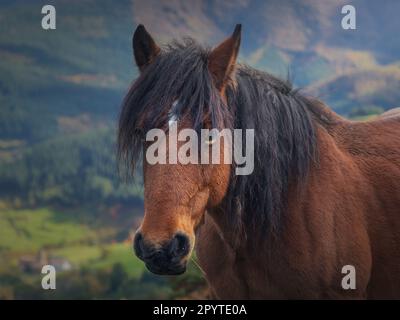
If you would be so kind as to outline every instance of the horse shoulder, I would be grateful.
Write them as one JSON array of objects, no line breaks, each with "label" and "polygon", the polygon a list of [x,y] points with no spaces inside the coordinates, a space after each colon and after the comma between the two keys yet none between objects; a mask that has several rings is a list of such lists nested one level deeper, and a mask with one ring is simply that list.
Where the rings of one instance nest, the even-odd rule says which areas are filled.
[{"label": "horse shoulder", "polygon": [[[346,130],[347,122],[338,122],[337,128],[330,128],[330,132],[320,127],[317,134],[319,154],[319,160],[311,168],[306,184],[298,196],[294,193],[289,201],[288,224],[286,249],[291,250],[285,254],[295,260],[297,265],[301,265],[303,274],[314,281],[314,288],[310,292],[321,292],[319,298],[365,298],[371,271],[371,248],[369,240],[367,216],[369,181],[341,140],[341,136],[350,132]],[[341,271],[347,264],[355,267],[357,271],[357,289],[348,291],[342,289],[342,280],[344,276]]]},{"label": "horse shoulder", "polygon": [[[368,297],[398,297],[400,293],[400,254],[398,247],[400,240],[400,217],[399,213],[400,201],[400,109],[395,109],[377,119],[369,122],[347,122],[342,125],[336,138],[338,148],[343,154],[347,161],[341,160],[334,165],[339,167],[342,162],[343,166],[339,171],[346,173],[342,177],[344,184],[340,184],[339,181],[332,180],[333,184],[340,188],[337,195],[343,194],[341,209],[345,210],[343,214],[351,227],[347,233],[340,231],[340,235],[351,236],[346,242],[356,244],[352,238],[365,239],[361,242],[358,242],[353,256],[359,255],[363,250],[359,245],[369,248],[371,259],[370,263],[371,267],[368,285]],[[361,220],[353,220],[361,209]]]}]

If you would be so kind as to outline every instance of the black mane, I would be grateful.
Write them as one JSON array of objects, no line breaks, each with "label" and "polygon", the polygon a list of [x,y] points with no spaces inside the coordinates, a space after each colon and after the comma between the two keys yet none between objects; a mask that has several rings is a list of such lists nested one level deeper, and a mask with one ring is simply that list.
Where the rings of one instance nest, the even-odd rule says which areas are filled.
[{"label": "black mane", "polygon": [[289,186],[289,182],[297,185],[306,179],[310,164],[316,157],[316,146],[315,125],[313,119],[314,108],[309,107],[312,102],[293,89],[290,82],[281,80],[268,74],[240,64],[237,70],[236,75],[237,87],[227,90],[228,104],[236,109],[235,128],[250,129],[255,129],[254,168],[253,174],[246,176],[232,176],[228,198],[225,204],[227,212],[232,214],[231,218],[238,227],[245,226],[244,231],[251,232],[264,231],[268,229],[272,231],[279,231],[281,226],[281,217],[286,205],[286,197]]},{"label": "black mane", "polygon": [[316,147],[315,118],[321,118],[315,102],[305,97],[292,87],[290,83],[244,65],[237,65],[235,81],[226,90],[228,106],[225,106],[218,91],[214,86],[206,64],[210,50],[201,47],[190,39],[180,43],[175,43],[165,48],[156,60],[148,66],[132,86],[124,100],[119,121],[118,148],[119,157],[129,168],[133,169],[141,152],[144,133],[164,123],[173,101],[179,97],[180,103],[174,113],[179,117],[189,115],[193,122],[193,128],[198,129],[204,127],[204,119],[208,117],[211,121],[214,128],[238,128],[255,130],[255,145],[254,172],[248,176],[236,176],[233,170],[228,194],[223,204],[233,226],[239,230],[279,230],[281,217],[286,205],[286,196],[290,183],[299,183],[306,178],[311,162],[316,159]]}]

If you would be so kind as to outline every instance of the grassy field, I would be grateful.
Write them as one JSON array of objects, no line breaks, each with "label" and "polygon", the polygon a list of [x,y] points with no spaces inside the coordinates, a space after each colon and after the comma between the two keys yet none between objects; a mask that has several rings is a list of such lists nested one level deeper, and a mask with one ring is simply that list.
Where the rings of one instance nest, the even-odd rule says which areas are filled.
[{"label": "grassy field", "polygon": [[[0,209],[0,299],[71,299],[90,299],[95,298],[116,299],[179,298],[187,296],[187,292],[196,292],[198,288],[202,288],[200,292],[204,292],[205,284],[198,267],[190,261],[186,275],[175,277],[158,277],[148,272],[143,263],[132,253],[132,245],[129,240],[118,242],[103,237],[105,227],[109,231],[110,225],[102,228],[80,220],[64,212],[49,208],[38,208],[34,209]],[[44,249],[48,256],[62,258],[70,262],[73,268],[69,271],[57,272],[57,293],[43,292],[40,283],[42,276],[39,271],[27,273],[22,271],[19,267],[19,261],[22,256],[36,256],[40,249]]]},{"label": "grassy field", "polygon": [[102,229],[94,229],[87,225],[76,221],[65,213],[46,208],[39,209],[7,210],[0,210],[0,242],[1,246],[0,254],[7,254],[10,256],[17,257],[23,254],[34,254],[44,248],[50,255],[66,258],[75,268],[86,267],[93,269],[110,269],[115,263],[120,263],[131,276],[138,277],[142,274],[143,268],[142,264],[133,254],[131,245],[125,242],[115,243],[103,242],[100,236]]},{"label": "grassy field", "polygon": [[50,251],[56,256],[61,256],[67,259],[77,268],[84,267],[95,270],[111,270],[115,264],[120,264],[124,269],[130,278],[139,278],[142,276],[144,269],[144,265],[133,253],[131,244],[126,243],[115,243],[111,244],[96,246],[92,245],[92,246],[87,245],[81,246],[70,246]]},{"label": "grassy field", "polygon": [[0,210],[0,242],[2,250],[10,250],[14,252],[31,252],[47,246],[51,247],[64,246],[70,245],[78,242],[94,240],[96,237],[95,233],[86,226],[78,223],[72,220],[62,212],[58,212],[45,208],[30,210]]}]

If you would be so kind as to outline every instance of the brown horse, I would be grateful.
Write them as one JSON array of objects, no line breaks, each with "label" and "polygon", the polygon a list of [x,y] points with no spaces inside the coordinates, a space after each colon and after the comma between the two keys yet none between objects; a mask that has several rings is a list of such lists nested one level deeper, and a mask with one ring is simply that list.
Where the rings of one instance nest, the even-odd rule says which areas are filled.
[{"label": "brown horse", "polygon": [[[368,122],[354,122],[341,118],[319,101],[305,96],[285,82],[236,62],[240,45],[241,29],[239,24],[232,35],[213,49],[203,48],[190,39],[160,48],[141,24],[134,33],[133,41],[134,57],[141,73],[124,100],[119,125],[119,154],[131,168],[141,159],[140,154],[150,148],[144,137],[151,128],[163,129],[168,137],[168,122],[172,115],[178,122],[178,130],[207,128],[254,129],[254,172],[249,175],[235,175],[236,164],[150,164],[145,157],[143,163],[145,213],[143,222],[134,239],[136,255],[145,262],[149,270],[158,274],[181,274],[194,248],[214,298],[230,299],[299,298],[303,299],[326,298],[400,298],[400,113],[389,114]],[[346,287],[341,283],[352,271],[354,286]],[[349,265],[355,268],[347,273]]]}]

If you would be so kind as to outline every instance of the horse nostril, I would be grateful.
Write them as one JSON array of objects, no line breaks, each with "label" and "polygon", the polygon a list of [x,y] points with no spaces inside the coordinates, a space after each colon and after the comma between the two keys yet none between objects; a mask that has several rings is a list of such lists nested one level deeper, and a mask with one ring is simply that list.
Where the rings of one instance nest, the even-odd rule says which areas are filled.
[{"label": "horse nostril", "polygon": [[142,258],[143,256],[143,237],[141,233],[139,232],[137,233],[136,234],[134,240],[134,250],[137,257]]},{"label": "horse nostril", "polygon": [[186,255],[189,252],[190,248],[190,242],[189,238],[185,235],[181,233],[177,233],[179,234],[176,234],[171,242],[169,250],[172,255],[182,257]]}]

